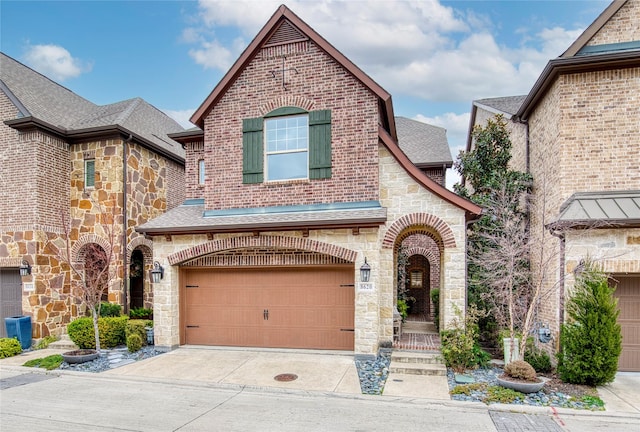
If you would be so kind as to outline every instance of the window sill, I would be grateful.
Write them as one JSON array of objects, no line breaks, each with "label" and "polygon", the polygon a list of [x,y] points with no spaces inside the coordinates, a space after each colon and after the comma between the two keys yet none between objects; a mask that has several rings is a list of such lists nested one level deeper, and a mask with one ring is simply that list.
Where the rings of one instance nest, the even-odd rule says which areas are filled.
[{"label": "window sill", "polygon": [[308,179],[298,179],[294,180],[286,180],[270,181],[266,181],[262,184],[267,187],[274,187],[287,186],[299,184],[309,184],[312,182]]}]

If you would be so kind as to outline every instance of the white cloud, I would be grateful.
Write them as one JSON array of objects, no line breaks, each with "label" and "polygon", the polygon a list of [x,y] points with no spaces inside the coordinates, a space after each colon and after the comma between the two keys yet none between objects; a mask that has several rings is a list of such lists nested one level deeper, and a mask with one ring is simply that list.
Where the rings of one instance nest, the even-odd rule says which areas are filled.
[{"label": "white cloud", "polygon": [[[320,0],[316,1],[292,0],[287,2],[288,7],[394,95],[410,95],[432,101],[465,102],[478,98],[520,94],[528,92],[548,60],[561,54],[579,34],[581,30],[568,30],[560,28],[544,29],[533,35],[525,31],[518,33],[519,39],[512,48],[498,44],[491,32],[497,27],[488,16],[443,5],[438,1],[342,1]],[[277,9],[283,0],[249,1],[201,0],[199,4],[200,29],[193,27],[184,32],[183,38],[199,45],[189,52],[198,64],[225,72],[246,45]],[[220,36],[228,29],[233,29],[245,39],[235,39],[231,44],[223,42]]]},{"label": "white cloud", "polygon": [[24,56],[25,63],[41,73],[57,81],[62,81],[79,76],[81,73],[90,71],[92,67],[90,64],[81,62],[79,59],[72,57],[68,50],[60,46],[49,44],[47,45],[33,45],[29,46]]},{"label": "white cloud", "polygon": [[183,127],[187,129],[194,127],[194,126],[189,120],[195,111],[195,109],[181,110],[173,110],[163,109],[162,111],[177,122]]}]

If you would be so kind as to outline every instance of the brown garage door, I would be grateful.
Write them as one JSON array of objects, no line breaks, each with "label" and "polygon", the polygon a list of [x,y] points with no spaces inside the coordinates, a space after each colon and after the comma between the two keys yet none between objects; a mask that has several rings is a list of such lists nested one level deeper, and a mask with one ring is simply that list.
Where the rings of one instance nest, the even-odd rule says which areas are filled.
[{"label": "brown garage door", "polygon": [[618,305],[620,312],[618,319],[622,329],[622,351],[619,361],[618,369],[621,371],[640,371],[640,276],[632,276],[614,275],[614,278],[619,281],[614,295],[618,298]]},{"label": "brown garage door", "polygon": [[354,268],[350,266],[335,267],[275,268],[213,269],[185,269],[182,285],[184,312],[183,341],[187,344],[233,346],[298,348],[354,350]]}]

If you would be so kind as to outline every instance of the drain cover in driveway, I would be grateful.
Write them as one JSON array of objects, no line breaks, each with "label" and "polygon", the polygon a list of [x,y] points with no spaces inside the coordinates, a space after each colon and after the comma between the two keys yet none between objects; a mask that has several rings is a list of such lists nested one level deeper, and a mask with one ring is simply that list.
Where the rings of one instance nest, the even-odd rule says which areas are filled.
[{"label": "drain cover in driveway", "polygon": [[274,377],[275,381],[286,382],[293,381],[297,379],[299,377],[295,374],[290,373],[286,373],[284,374],[280,374]]}]

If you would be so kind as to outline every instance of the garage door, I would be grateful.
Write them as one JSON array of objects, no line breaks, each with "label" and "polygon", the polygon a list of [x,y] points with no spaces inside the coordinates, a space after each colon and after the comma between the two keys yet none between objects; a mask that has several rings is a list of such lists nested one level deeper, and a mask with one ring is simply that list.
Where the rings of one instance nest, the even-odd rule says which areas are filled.
[{"label": "garage door", "polygon": [[22,315],[22,282],[18,269],[12,269],[0,268],[0,337],[6,337],[5,319],[3,318]]},{"label": "garage door", "polygon": [[184,321],[183,339],[186,344],[232,346],[298,348],[354,350],[354,266],[335,267],[214,269],[190,269],[185,271],[183,279]]},{"label": "garage door", "polygon": [[619,275],[613,275],[619,281],[614,295],[618,298],[618,305],[620,312],[618,319],[622,329],[622,351],[619,361],[619,365],[618,369],[621,371],[640,371],[640,276],[636,276],[632,277]]}]

